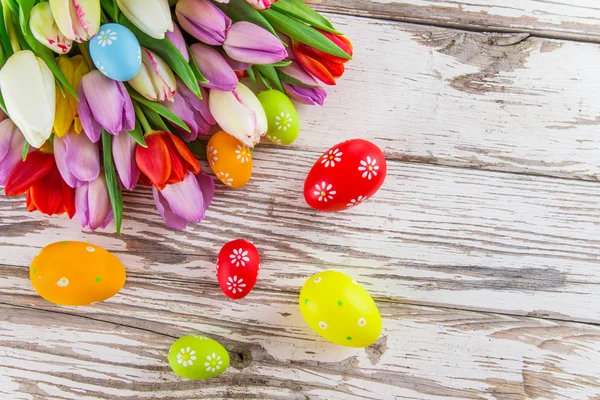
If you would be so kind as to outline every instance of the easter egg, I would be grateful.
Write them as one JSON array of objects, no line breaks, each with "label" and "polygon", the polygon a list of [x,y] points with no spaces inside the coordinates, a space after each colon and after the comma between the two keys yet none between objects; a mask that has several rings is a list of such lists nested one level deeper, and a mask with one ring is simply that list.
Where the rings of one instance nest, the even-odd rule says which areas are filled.
[{"label": "easter egg", "polygon": [[220,287],[224,294],[233,299],[239,299],[245,297],[253,288],[256,283],[260,268],[260,257],[256,248],[252,243],[242,239],[238,239],[225,244],[220,250],[217,261],[217,277]]},{"label": "easter egg", "polygon": [[114,23],[110,23],[101,26],[97,34],[90,39],[89,46],[90,55],[94,63],[98,70],[111,79],[118,81],[126,81],[134,78],[140,70],[142,57],[139,42],[133,33],[127,28],[119,24]]},{"label": "easter egg", "polygon": [[235,138],[223,131],[219,131],[212,136],[207,145],[207,156],[210,167],[219,180],[231,188],[240,188],[247,184],[251,177],[252,171],[252,154],[251,149]]},{"label": "easter egg", "polygon": [[30,279],[35,290],[43,298],[55,304],[71,306],[83,306],[106,300],[118,293],[124,285],[126,278],[125,270],[121,262],[113,255],[100,247],[82,242],[64,241],[51,244],[43,248],[34,258],[30,267]]},{"label": "easter egg", "polygon": [[300,124],[297,112],[293,104],[285,94],[277,90],[267,90],[262,92],[257,96],[263,107],[267,116],[268,126],[266,137],[273,142],[279,144],[288,145],[294,142],[297,138],[300,131]]},{"label": "easter egg", "polygon": [[177,339],[170,348],[168,358],[171,369],[178,375],[185,378],[195,380],[201,380],[216,377],[225,371],[229,365],[230,361],[229,355],[226,349],[215,340],[202,336],[187,336]]},{"label": "easter egg", "polygon": [[387,172],[386,161],[383,153],[377,146],[370,142],[362,139],[352,139],[339,144],[326,151],[315,163],[311,169],[305,181],[304,190],[304,197],[309,206],[321,211],[332,212],[345,210],[356,206],[373,196],[383,184]]},{"label": "easter egg", "polygon": [[377,306],[367,291],[350,277],[338,271],[329,270],[315,274],[305,282],[301,290],[299,301],[302,315],[311,328],[324,338],[334,343],[349,347],[366,347],[376,342],[381,332],[382,322]]}]

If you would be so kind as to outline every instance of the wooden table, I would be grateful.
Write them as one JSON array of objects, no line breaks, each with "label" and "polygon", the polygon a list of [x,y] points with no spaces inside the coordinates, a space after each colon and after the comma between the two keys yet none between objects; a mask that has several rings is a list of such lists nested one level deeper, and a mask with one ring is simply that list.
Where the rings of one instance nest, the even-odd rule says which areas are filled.
[{"label": "wooden table", "polygon": [[[520,399],[524,398],[583,399],[600,396],[600,47],[600,4],[595,0],[444,0],[331,0],[318,5],[355,44],[355,57],[342,81],[331,91],[325,107],[300,107],[303,124],[302,138],[291,147],[261,146],[256,150],[253,180],[244,190],[232,191],[220,185],[206,221],[180,233],[166,229],[156,211],[149,190],[126,196],[124,235],[82,232],[76,221],[27,213],[22,198],[0,198],[0,399],[197,399],[218,398],[339,399]],[[58,240],[85,240],[112,250],[127,266],[128,281],[121,293],[106,302],[83,308],[57,307],[37,297],[28,280],[28,265],[39,248]],[[364,285],[376,299],[385,323],[380,341],[366,349],[347,349],[322,341],[303,321],[297,305],[298,290],[309,275],[329,268],[346,272]],[[389,173],[385,186],[372,200],[350,211],[333,215],[317,213],[305,206],[301,193],[304,178],[315,159],[330,146],[353,136],[372,140],[387,153]],[[230,352],[233,366],[221,377],[203,382],[183,381],[170,372],[165,355],[176,337],[199,332],[222,342]],[[253,293],[242,301],[230,301],[220,291],[214,277],[214,264],[220,245],[239,236],[253,241],[263,255],[262,276]]]}]

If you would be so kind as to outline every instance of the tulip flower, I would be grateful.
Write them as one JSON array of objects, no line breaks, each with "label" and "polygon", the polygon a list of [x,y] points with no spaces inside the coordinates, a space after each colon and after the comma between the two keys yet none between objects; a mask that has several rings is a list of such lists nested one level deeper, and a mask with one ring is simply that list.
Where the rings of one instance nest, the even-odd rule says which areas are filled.
[{"label": "tulip flower", "polygon": [[[349,60],[328,54],[297,41],[293,41],[293,48],[297,61],[311,74],[324,83],[330,85],[335,85],[335,78],[341,77],[345,70],[344,64]],[[352,55],[353,48],[351,42],[343,36],[317,29],[315,29],[328,38],[349,55]]]},{"label": "tulip flower", "polygon": [[[292,99],[301,103],[311,105],[315,105],[317,104],[322,106],[327,95],[327,91],[319,87],[311,87],[287,83],[282,81],[283,88],[288,96]],[[293,61],[292,64],[281,69],[283,73],[307,85],[314,86],[318,86],[317,81],[300,66],[297,62]]]},{"label": "tulip flower", "polygon": [[67,54],[71,49],[72,45],[72,41],[64,36],[60,31],[54,19],[49,3],[45,2],[42,2],[35,5],[31,11],[29,24],[33,35],[38,41],[51,50],[59,54]]},{"label": "tulip flower", "polygon": [[113,214],[107,185],[105,176],[101,173],[95,180],[85,183],[76,189],[75,196],[76,211],[80,223],[82,227],[86,227],[93,231],[99,228],[103,229],[110,223],[113,218]]},{"label": "tulip flower", "polygon": [[[77,102],[74,97],[67,94],[63,95],[60,90],[56,90],[56,113],[54,121],[54,132],[57,136],[62,137],[74,127],[75,132],[80,133],[83,128],[77,110]],[[78,88],[82,77],[90,71],[84,59],[80,54],[73,57],[62,56],[58,57],[57,61],[59,68],[66,78],[70,85],[74,88]]]},{"label": "tulip flower", "polygon": [[177,24],[173,23],[173,32],[166,32],[166,37],[177,49],[182,55],[188,63],[190,59],[189,54],[186,43],[181,31],[177,25]]},{"label": "tulip flower", "polygon": [[136,151],[136,161],[138,166],[141,171],[157,189],[162,190],[169,184],[178,183],[184,180],[187,173],[191,171],[194,174],[198,174],[200,170],[199,164],[192,154],[181,140],[169,132],[163,131],[154,131],[145,136],[147,147],[137,146]]},{"label": "tulip flower", "polygon": [[102,128],[113,135],[118,135],[124,130],[133,130],[135,126],[135,117],[133,105],[125,87],[122,82],[115,81],[103,75],[100,71],[94,70],[83,77],[79,86],[78,93],[79,100],[77,107],[82,126],[84,130],[92,142],[96,142],[100,139]]},{"label": "tulip flower", "polygon": [[189,222],[199,222],[204,219],[206,210],[211,203],[215,190],[215,186],[212,178],[201,171],[195,175],[189,171],[182,182],[167,185],[162,191],[153,186],[153,193],[156,206],[166,225],[173,229],[184,230]]},{"label": "tulip flower", "polygon": [[223,47],[228,56],[235,60],[252,64],[269,64],[279,62],[286,58],[288,54],[282,42],[276,37],[264,28],[246,21],[241,21],[232,25],[227,32]]},{"label": "tulip flower", "polygon": [[159,101],[172,100],[177,88],[176,78],[167,63],[154,52],[146,48],[142,47],[142,67],[136,76],[128,82],[136,91],[148,99],[154,101]]},{"label": "tulip flower", "polygon": [[55,215],[65,213],[71,218],[75,215],[75,192],[62,178],[56,165],[53,154],[44,150],[35,150],[29,154],[25,161],[21,160],[15,167],[8,178],[5,187],[5,195],[10,196],[18,196],[26,193],[27,210],[31,212],[37,210],[47,215]]},{"label": "tulip flower", "polygon": [[208,0],[180,0],[176,6],[176,14],[178,22],[184,30],[197,39],[209,45],[222,45],[225,39],[225,33],[231,26],[231,19],[213,4]]},{"label": "tulip flower", "polygon": [[165,102],[163,105],[172,111],[183,120],[183,121],[190,129],[190,133],[173,123],[172,126],[179,134],[185,142],[190,142],[196,139],[199,134],[204,135],[208,133],[210,129],[216,122],[209,109],[208,100],[209,95],[205,89],[200,87],[202,99],[200,99],[184,85],[180,82],[178,91],[175,95],[173,102]]},{"label": "tulip flower", "polygon": [[55,136],[53,141],[55,161],[63,179],[70,187],[75,188],[82,186],[84,183],[93,181],[97,178],[100,172],[100,158],[98,145],[92,143],[87,136],[78,134],[72,130],[62,137]]},{"label": "tulip flower", "polygon": [[271,4],[278,1],[279,0],[246,0],[246,2],[252,6],[254,8],[260,10],[264,10],[270,8]]},{"label": "tulip flower", "polygon": [[51,134],[55,114],[56,100],[54,76],[43,60],[35,56],[33,52],[27,50],[17,52],[10,57],[0,71],[0,90],[4,98],[7,110],[12,120],[19,128],[30,145],[37,148],[41,147]]},{"label": "tulip flower", "polygon": [[49,0],[50,7],[58,28],[67,39],[73,41],[82,43],[89,40],[97,33],[100,26],[100,19],[101,15],[100,0]]},{"label": "tulip flower", "polygon": [[226,92],[215,90],[211,90],[209,98],[209,108],[215,120],[224,131],[233,136],[247,146],[254,147],[266,133],[268,126],[267,118],[264,110],[260,102],[254,93],[247,87],[239,82],[236,88],[233,92]]},{"label": "tulip flower", "polygon": [[129,190],[133,190],[138,182],[140,175],[140,171],[136,163],[135,158],[137,144],[133,138],[127,133],[124,132],[113,138],[112,145],[112,151],[115,167],[122,185]]},{"label": "tulip flower", "polygon": [[123,13],[135,26],[148,35],[156,39],[164,39],[166,31],[172,32],[174,28],[173,22],[171,18],[170,10],[168,0],[117,0],[118,6]]},{"label": "tulip flower", "polygon": [[0,185],[5,185],[9,175],[15,167],[22,159],[22,151],[25,139],[16,125],[10,119],[5,119],[0,124]]},{"label": "tulip flower", "polygon": [[190,47],[191,54],[203,76],[209,81],[206,83],[199,84],[207,88],[225,91],[231,91],[235,89],[238,83],[238,79],[234,71],[226,60],[217,50],[210,46],[200,43],[196,43]]}]

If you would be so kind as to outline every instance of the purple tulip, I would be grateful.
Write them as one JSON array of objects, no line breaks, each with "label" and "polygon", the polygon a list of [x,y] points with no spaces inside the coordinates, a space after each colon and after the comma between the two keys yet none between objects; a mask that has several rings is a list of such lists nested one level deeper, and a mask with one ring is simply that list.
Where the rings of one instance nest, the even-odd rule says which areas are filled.
[{"label": "purple tulip", "polygon": [[235,89],[238,82],[238,78],[234,71],[224,57],[216,50],[212,47],[201,43],[196,43],[190,47],[191,54],[203,76],[208,80],[208,83],[200,83],[200,85],[211,89],[215,89],[223,91],[231,91]]},{"label": "purple tulip", "polygon": [[84,130],[92,142],[97,142],[101,135],[102,128],[114,135],[118,135],[124,130],[133,130],[135,126],[135,116],[132,102],[123,83],[115,81],[105,76],[100,72],[96,70],[85,75],[81,80],[78,91],[79,102],[77,104],[77,109]]},{"label": "purple tulip", "polygon": [[207,134],[216,123],[210,111],[208,101],[209,94],[204,88],[200,87],[202,98],[201,100],[182,83],[178,82],[179,89],[174,98],[174,102],[164,102],[163,105],[169,109],[182,119],[190,129],[191,133],[174,124],[171,124],[185,142],[190,142],[196,139],[199,134],[203,135]]},{"label": "purple tulip", "polygon": [[127,132],[123,132],[112,139],[112,153],[116,171],[123,186],[129,190],[133,190],[138,182],[140,176],[140,172],[135,159],[135,155],[137,144],[133,138]]},{"label": "purple tulip", "polygon": [[184,30],[197,39],[209,45],[222,45],[225,39],[225,32],[231,27],[231,20],[218,8],[208,0],[179,0],[176,6],[176,15],[179,23]]},{"label": "purple tulip", "polygon": [[82,186],[85,182],[90,182],[96,179],[100,173],[100,158],[98,145],[91,142],[87,136],[82,134],[78,134],[72,129],[62,137],[55,136],[53,142],[55,160],[60,173],[64,180],[70,187],[75,188]]},{"label": "purple tulip", "polygon": [[22,152],[25,139],[18,127],[9,119],[5,119],[0,124],[0,185],[5,185],[9,176],[15,167],[22,159]]},{"label": "purple tulip", "polygon": [[241,62],[233,59],[227,55],[223,56],[232,69],[237,72],[241,72],[245,71],[250,68],[252,64]]},{"label": "purple tulip", "polygon": [[167,185],[161,192],[153,186],[153,193],[156,206],[166,225],[173,229],[182,230],[186,228],[189,222],[199,222],[204,219],[206,210],[211,203],[215,190],[215,186],[212,178],[201,171],[197,176],[189,172],[183,181],[178,183]]},{"label": "purple tulip", "polygon": [[105,228],[113,218],[113,214],[106,180],[104,174],[100,174],[95,180],[85,183],[76,189],[75,196],[75,201],[78,218],[82,227],[87,227],[93,231],[99,228]]},{"label": "purple tulip", "polygon": [[269,64],[279,62],[286,58],[288,54],[284,46],[280,40],[268,31],[257,25],[245,21],[241,21],[232,25],[227,32],[223,47],[228,56],[238,61],[253,64]]},{"label": "purple tulip", "polygon": [[189,53],[186,44],[185,40],[179,28],[176,23],[173,23],[173,28],[174,28],[173,32],[166,32],[166,37],[177,49],[182,55],[187,62],[189,62]]},{"label": "purple tulip", "polygon": [[[282,82],[285,92],[291,99],[305,104],[314,105],[318,104],[322,106],[327,95],[326,90],[320,87],[311,88],[306,86],[290,84],[285,82]],[[281,69],[283,73],[300,81],[308,85],[314,86],[318,86],[317,81],[303,69],[301,65],[294,60],[290,65]]]}]

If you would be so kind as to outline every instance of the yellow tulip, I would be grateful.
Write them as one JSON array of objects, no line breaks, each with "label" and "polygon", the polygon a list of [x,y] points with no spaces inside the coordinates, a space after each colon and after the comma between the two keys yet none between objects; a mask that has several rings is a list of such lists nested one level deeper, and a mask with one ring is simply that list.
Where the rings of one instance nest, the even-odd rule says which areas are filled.
[{"label": "yellow tulip", "polygon": [[[63,95],[60,90],[56,90],[56,113],[54,123],[54,132],[59,138],[67,134],[74,123],[74,129],[79,134],[82,130],[82,125],[77,112],[77,101],[71,95],[67,94]],[[73,57],[61,56],[57,58],[57,62],[60,69],[63,73],[71,86],[72,86],[76,91],[83,76],[89,72],[89,68],[81,54]]]}]

